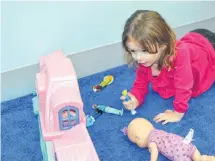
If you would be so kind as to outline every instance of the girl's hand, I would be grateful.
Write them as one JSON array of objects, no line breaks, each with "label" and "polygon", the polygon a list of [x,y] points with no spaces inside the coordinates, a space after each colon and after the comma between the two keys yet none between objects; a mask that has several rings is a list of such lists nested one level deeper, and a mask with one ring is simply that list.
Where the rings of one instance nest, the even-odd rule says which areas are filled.
[{"label": "girl's hand", "polygon": [[179,113],[175,111],[169,110],[167,110],[163,113],[161,113],[154,117],[154,121],[157,123],[163,121],[162,124],[164,125],[170,122],[178,122],[183,118],[184,114],[185,113]]},{"label": "girl's hand", "polygon": [[138,102],[138,101],[135,96],[128,92],[128,96],[130,97],[130,101],[125,102],[127,101],[125,101],[126,97],[125,96],[121,96],[120,98],[123,102],[124,107],[128,110],[135,109],[136,109],[139,103]]}]

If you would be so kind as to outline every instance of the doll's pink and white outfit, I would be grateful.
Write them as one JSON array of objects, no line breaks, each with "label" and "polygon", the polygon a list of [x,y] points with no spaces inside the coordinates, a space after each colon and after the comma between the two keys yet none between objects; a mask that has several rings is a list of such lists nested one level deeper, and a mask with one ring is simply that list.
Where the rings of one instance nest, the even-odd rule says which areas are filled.
[{"label": "doll's pink and white outfit", "polygon": [[172,133],[169,133],[162,130],[154,129],[153,129],[149,136],[148,143],[152,143],[152,142],[156,143],[157,147],[158,147],[158,151],[169,159],[175,161],[192,161],[192,159],[191,159],[193,154],[196,149],[196,147],[191,143],[187,143],[189,144],[184,143],[184,138]]}]

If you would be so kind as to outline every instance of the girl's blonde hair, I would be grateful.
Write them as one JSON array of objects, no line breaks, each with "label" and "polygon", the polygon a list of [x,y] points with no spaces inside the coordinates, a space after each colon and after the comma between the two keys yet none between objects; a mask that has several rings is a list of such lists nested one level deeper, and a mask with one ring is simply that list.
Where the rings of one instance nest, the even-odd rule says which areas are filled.
[{"label": "girl's blonde hair", "polygon": [[136,40],[143,49],[152,54],[154,54],[158,52],[157,46],[158,47],[165,45],[166,47],[163,52],[160,56],[158,62],[158,68],[160,71],[162,67],[165,66],[169,69],[173,68],[172,67],[173,59],[175,55],[176,36],[172,29],[170,27],[158,12],[154,11],[144,10],[138,10],[132,14],[128,19],[125,24],[124,29],[122,36],[122,42],[123,46],[126,51],[127,63],[135,68],[137,64],[133,59],[129,49],[127,46],[127,40],[132,39]]}]

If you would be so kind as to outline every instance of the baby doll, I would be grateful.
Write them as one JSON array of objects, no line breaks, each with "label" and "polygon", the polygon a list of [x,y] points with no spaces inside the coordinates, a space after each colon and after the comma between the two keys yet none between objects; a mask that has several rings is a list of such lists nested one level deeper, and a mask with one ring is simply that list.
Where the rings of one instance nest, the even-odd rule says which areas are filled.
[{"label": "baby doll", "polygon": [[124,129],[125,134],[127,135],[130,141],[138,145],[139,147],[144,148],[148,147],[151,154],[151,160],[149,161],[157,161],[159,152],[163,155],[167,157],[169,159],[175,161],[215,161],[215,157],[213,156],[201,155],[197,148],[191,143],[187,143],[184,141],[185,139],[177,135],[172,133],[168,133],[162,130],[155,129],[151,123],[147,120],[143,118],[137,118],[133,120],[132,120],[128,126],[129,127]]}]

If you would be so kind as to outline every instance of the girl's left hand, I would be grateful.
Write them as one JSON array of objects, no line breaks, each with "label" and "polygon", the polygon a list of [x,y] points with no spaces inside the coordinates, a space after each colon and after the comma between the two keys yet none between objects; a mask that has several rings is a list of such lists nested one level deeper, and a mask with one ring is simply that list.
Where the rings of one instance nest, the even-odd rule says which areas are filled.
[{"label": "girl's left hand", "polygon": [[163,121],[162,124],[164,125],[170,122],[178,122],[183,118],[184,114],[185,113],[179,113],[175,111],[169,110],[167,110],[163,113],[161,113],[154,117],[154,121],[157,123]]}]

